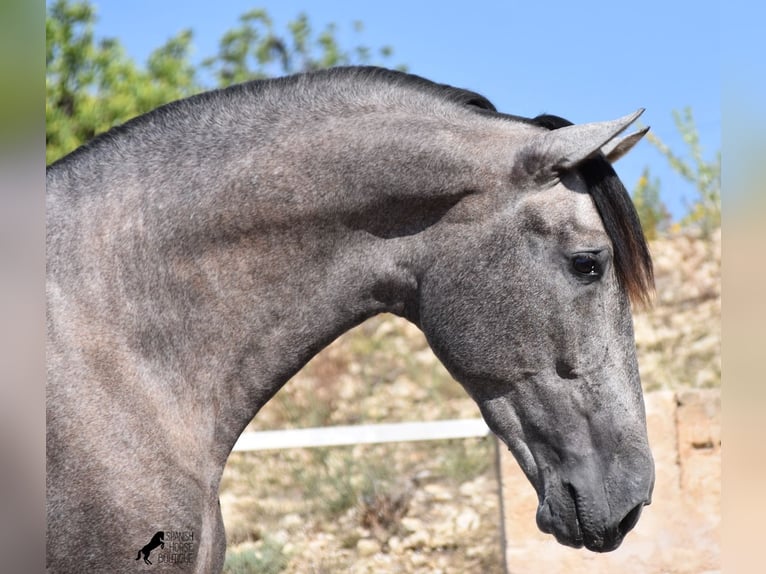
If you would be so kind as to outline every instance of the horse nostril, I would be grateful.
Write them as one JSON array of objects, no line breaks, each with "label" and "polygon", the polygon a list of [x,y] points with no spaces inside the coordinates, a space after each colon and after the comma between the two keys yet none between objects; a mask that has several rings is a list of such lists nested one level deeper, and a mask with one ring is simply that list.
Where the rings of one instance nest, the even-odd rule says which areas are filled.
[{"label": "horse nostril", "polygon": [[644,503],[640,503],[630,511],[621,521],[618,526],[618,532],[623,536],[633,528],[636,524],[641,514]]},{"label": "horse nostril", "polygon": [[555,369],[558,376],[564,379],[573,379],[577,377],[577,376],[573,368],[566,362],[561,360],[557,360],[555,365]]}]

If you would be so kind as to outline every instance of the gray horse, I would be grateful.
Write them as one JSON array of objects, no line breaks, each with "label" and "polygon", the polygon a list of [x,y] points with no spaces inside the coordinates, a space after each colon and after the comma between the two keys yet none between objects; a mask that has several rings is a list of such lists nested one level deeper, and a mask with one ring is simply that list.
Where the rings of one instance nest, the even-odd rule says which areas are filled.
[{"label": "gray horse", "polygon": [[618,137],[639,113],[608,122],[574,125],[553,115],[529,119],[502,114],[480,95],[379,68],[343,68],[272,80],[247,83],[169,104],[105,133],[47,168],[48,383],[47,388],[47,566],[51,572],[134,572],[136,550],[156,531],[188,533],[184,554],[172,555],[177,571],[218,572],[223,568],[225,537],[218,501],[220,477],[231,448],[252,417],[312,357],[346,330],[383,311],[401,315],[419,327],[442,362],[475,400],[489,426],[511,450],[539,495],[538,526],[564,544],[600,552],[616,549],[650,500],[654,477],[632,331],[631,302],[644,302],[652,288],[652,264],[632,203],[610,164],[639,140],[641,133]]}]

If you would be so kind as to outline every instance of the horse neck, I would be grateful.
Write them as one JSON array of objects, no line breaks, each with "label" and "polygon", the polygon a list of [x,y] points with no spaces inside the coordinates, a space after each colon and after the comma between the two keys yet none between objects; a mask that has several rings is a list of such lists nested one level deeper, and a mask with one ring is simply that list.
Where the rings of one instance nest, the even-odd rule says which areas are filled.
[{"label": "horse neck", "polygon": [[[122,162],[115,176],[88,183],[93,188],[107,186],[108,193],[79,193],[68,209],[49,210],[49,221],[59,220],[51,261],[56,281],[73,283],[92,320],[106,331],[120,331],[115,340],[147,367],[136,382],[149,394],[173,389],[181,410],[198,413],[200,403],[215,411],[201,414],[216,425],[210,431],[223,459],[248,421],[310,358],[347,329],[384,310],[414,318],[418,273],[428,255],[422,238],[463,196],[483,163],[479,154],[456,154],[455,129],[430,130],[428,117],[417,123],[412,117],[368,114],[354,123],[330,117],[314,125],[295,118],[271,129],[267,145],[243,146],[231,132],[228,141],[209,134],[202,147],[216,152],[175,157],[160,149],[135,155],[136,163]],[[74,255],[66,251],[76,237],[87,238]]]}]

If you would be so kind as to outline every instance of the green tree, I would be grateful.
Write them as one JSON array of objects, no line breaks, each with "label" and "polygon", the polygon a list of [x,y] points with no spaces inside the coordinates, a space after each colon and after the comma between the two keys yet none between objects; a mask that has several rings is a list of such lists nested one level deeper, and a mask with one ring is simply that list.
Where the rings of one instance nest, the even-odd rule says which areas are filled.
[{"label": "green tree", "polygon": [[183,31],[152,53],[144,69],[139,68],[125,53],[119,42],[113,39],[103,39],[97,42],[94,37],[95,11],[87,1],[71,3],[67,0],[59,0],[48,8],[46,20],[46,157],[48,163],[67,153],[93,137],[115,125],[169,101],[192,94],[200,89],[195,77],[195,71],[188,61],[192,37],[191,31]]},{"label": "green tree", "polygon": [[[203,67],[212,71],[219,85],[223,86],[252,79],[308,71],[342,65],[370,63],[372,51],[364,45],[358,45],[350,51],[343,50],[336,40],[336,24],[329,24],[316,36],[306,14],[300,13],[295,20],[289,22],[287,32],[281,34],[277,32],[267,12],[262,9],[254,9],[240,16],[239,25],[226,33],[220,41],[218,54],[203,61]],[[392,56],[392,47],[384,46],[376,52],[382,61]],[[355,21],[353,25],[355,33],[363,32],[363,22]]]},{"label": "green tree", "polygon": [[694,186],[697,196],[693,203],[687,206],[687,213],[679,222],[681,227],[697,227],[706,236],[721,225],[721,151],[717,151],[713,160],[706,160],[703,156],[702,148],[691,108],[687,107],[681,112],[673,110],[674,122],[688,149],[689,159],[685,159],[672,150],[654,134],[650,132],[647,135],[649,142],[657,148],[670,164],[673,169]]},{"label": "green tree", "polygon": [[[200,70],[189,61],[193,35],[192,30],[184,30],[153,51],[144,66],[137,65],[125,52],[118,40],[111,38],[95,39],[96,11],[88,0],[58,0],[46,8],[46,158],[48,162],[56,160],[103,131],[165,103],[208,89],[247,80],[338,65],[371,63],[373,51],[361,44],[348,51],[341,48],[336,39],[336,26],[330,23],[316,35],[306,14],[299,14],[281,34],[276,29],[265,10],[253,10],[240,17],[238,26],[226,33],[221,40],[218,54],[204,60]],[[391,58],[391,47],[383,47],[376,52],[381,61]],[[216,86],[206,85],[200,79],[204,71],[215,79]],[[359,34],[364,26],[355,21],[354,30]]]},{"label": "green tree", "polygon": [[666,231],[670,220],[670,215],[660,196],[660,184],[659,179],[651,177],[650,169],[646,166],[633,192],[632,196],[645,236],[650,240],[656,239],[660,233]]}]

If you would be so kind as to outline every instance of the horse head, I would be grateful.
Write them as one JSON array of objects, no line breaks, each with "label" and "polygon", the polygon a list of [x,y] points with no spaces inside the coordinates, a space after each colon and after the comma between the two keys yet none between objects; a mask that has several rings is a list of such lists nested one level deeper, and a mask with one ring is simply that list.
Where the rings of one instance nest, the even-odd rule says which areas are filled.
[{"label": "horse head", "polygon": [[477,402],[487,423],[511,450],[539,496],[538,526],[564,544],[599,551],[613,550],[636,523],[644,505],[649,503],[654,481],[653,460],[649,449],[631,318],[631,300],[643,302],[652,283],[651,259],[628,195],[609,163],[640,139],[641,132],[616,141],[616,136],[637,118],[638,113],[615,121],[574,126],[552,115],[531,120],[543,129],[526,135],[513,156],[504,184],[479,189],[452,209],[451,224],[434,233],[436,255],[420,283],[417,320],[438,357]]}]

